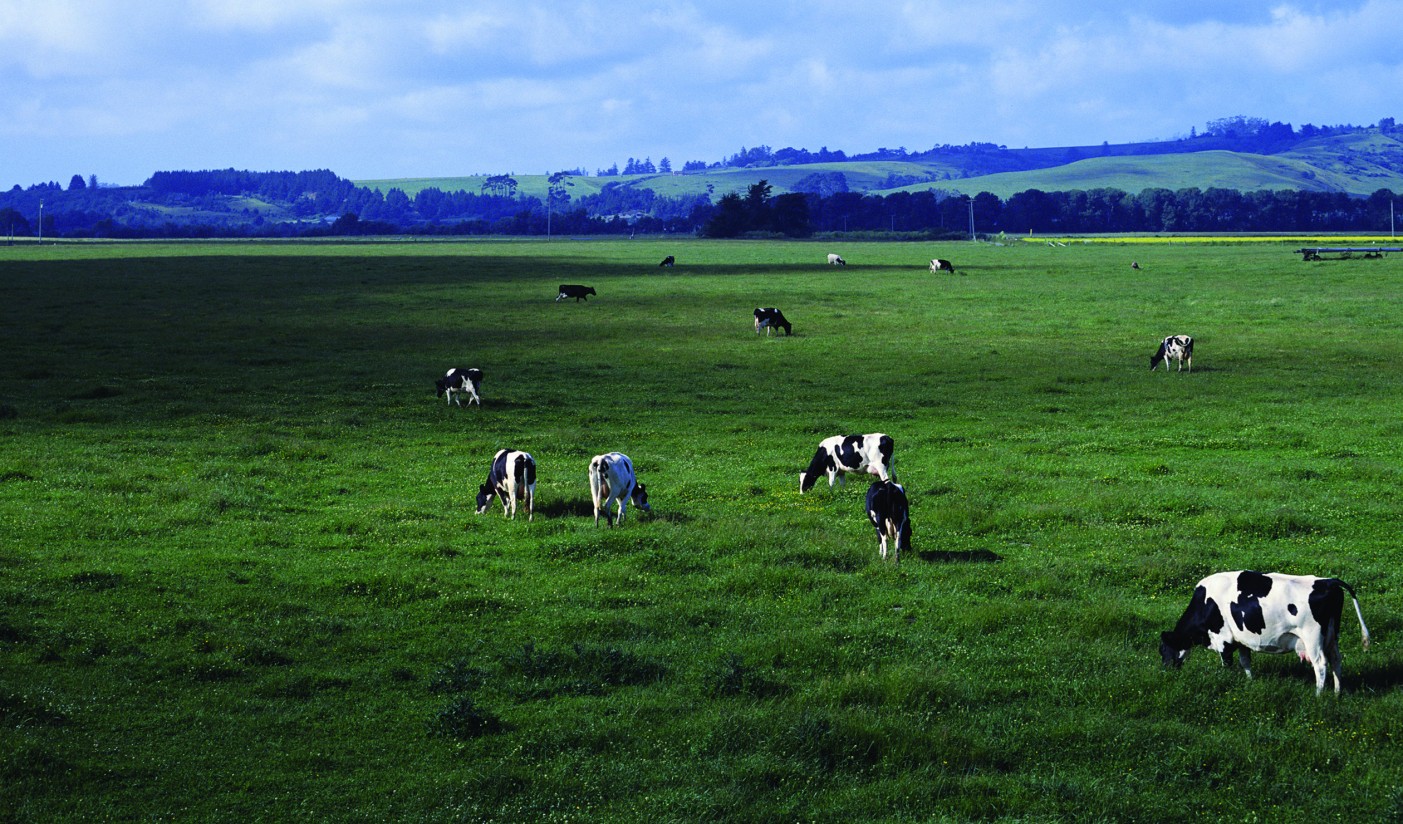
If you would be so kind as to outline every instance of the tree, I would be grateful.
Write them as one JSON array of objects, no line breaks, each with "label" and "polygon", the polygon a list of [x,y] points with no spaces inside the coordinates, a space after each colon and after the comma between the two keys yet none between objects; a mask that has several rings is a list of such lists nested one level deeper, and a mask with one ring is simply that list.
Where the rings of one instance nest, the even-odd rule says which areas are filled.
[{"label": "tree", "polygon": [[664,156],[659,162],[657,168],[659,173],[666,174],[672,174],[672,166],[669,158]]},{"label": "tree", "polygon": [[807,237],[812,234],[807,196],[802,193],[789,193],[774,198],[770,212],[771,228],[789,237]]},{"label": "tree", "polygon": [[707,237],[718,238],[726,238],[735,237],[747,230],[748,226],[746,205],[738,193],[732,192],[722,196],[713,215],[703,227],[702,234]]},{"label": "tree", "polygon": [[512,177],[508,175],[495,175],[487,178],[482,185],[481,189],[482,193],[514,198],[517,190],[518,182]]},{"label": "tree", "polygon": [[68,191],[72,192],[86,190],[86,182],[82,175],[76,174],[71,178]]}]

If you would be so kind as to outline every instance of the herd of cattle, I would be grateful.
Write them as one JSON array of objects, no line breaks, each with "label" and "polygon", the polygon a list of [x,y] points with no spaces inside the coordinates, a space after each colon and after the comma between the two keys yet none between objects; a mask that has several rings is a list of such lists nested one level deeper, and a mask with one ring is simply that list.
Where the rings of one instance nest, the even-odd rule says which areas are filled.
[{"label": "herd of cattle", "polygon": [[[1314,668],[1317,696],[1333,674],[1335,693],[1341,692],[1341,657],[1338,645],[1345,591],[1350,595],[1361,628],[1363,648],[1369,648],[1369,634],[1352,587],[1339,579],[1243,571],[1211,574],[1197,584],[1189,604],[1173,630],[1161,634],[1161,656],[1166,667],[1180,667],[1193,647],[1213,649],[1227,666],[1234,653],[1250,679],[1250,652],[1295,653]],[[821,441],[807,469],[800,473],[800,494],[808,492],[825,476],[829,487],[844,485],[846,474],[875,475],[866,494],[866,513],[877,534],[880,558],[899,562],[901,551],[911,551],[910,507],[904,488],[894,480],[894,440],[883,433],[832,436]],[[620,452],[593,456],[587,469],[596,527],[602,514],[610,527],[623,522],[629,504],[651,513],[645,486],[639,482],[630,459]],[[533,519],[536,462],[525,451],[502,449],[494,455],[486,481],[478,488],[476,513],[486,513],[494,497],[501,501],[504,517],[514,518],[519,505],[524,506],[528,521]],[[437,383],[437,394],[461,406],[463,395],[480,406],[481,369],[452,368]],[[1186,335],[1166,336],[1150,359],[1150,370],[1177,360],[1179,371],[1192,371],[1193,337]],[[781,330],[792,335],[792,325],[777,307],[754,309],[755,332]],[[556,301],[573,297],[578,302],[598,293],[589,286],[561,284]],[[949,260],[931,259],[930,272],[955,272]],[[843,257],[829,253],[828,264],[846,266]],[[669,254],[659,266],[672,267],[676,259]]]}]

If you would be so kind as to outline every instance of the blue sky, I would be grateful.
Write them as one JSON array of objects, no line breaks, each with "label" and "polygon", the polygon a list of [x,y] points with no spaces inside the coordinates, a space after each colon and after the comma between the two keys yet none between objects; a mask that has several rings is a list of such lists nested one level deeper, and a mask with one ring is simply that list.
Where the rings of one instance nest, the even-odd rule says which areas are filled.
[{"label": "blue sky", "polygon": [[1115,143],[1175,137],[1214,119],[1241,114],[1294,124],[1370,124],[1403,112],[1403,0],[1256,3],[1251,0],[991,0],[740,2],[453,0],[0,0],[0,187],[95,175],[104,183],[139,183],[157,170],[227,168],[270,170],[326,168],[352,179],[497,173],[534,174],[579,167],[591,171],[633,158],[713,161],[756,145],[861,151],[979,141],[1018,147]]}]

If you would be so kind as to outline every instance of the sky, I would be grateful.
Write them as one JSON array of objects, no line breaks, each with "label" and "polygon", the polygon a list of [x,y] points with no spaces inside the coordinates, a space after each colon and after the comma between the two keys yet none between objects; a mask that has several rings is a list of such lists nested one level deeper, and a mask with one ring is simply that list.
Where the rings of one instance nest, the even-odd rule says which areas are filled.
[{"label": "sky", "polygon": [[985,142],[1020,148],[1174,139],[1215,119],[1243,115],[1299,125],[1370,124],[1403,112],[1403,0],[1260,2],[1249,0],[804,0],[800,2],[585,0],[0,0],[0,187],[68,181],[76,174],[112,184],[139,184],[156,171],[234,168],[261,171],[327,169],[352,180],[623,168],[628,158],[714,162],[753,146],[865,151]]}]

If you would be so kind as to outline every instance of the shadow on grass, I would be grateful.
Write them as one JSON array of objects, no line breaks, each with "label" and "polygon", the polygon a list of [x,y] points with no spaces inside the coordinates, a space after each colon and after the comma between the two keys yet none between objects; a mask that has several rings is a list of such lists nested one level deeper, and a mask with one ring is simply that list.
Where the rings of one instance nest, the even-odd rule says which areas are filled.
[{"label": "shadow on grass", "polygon": [[[1370,653],[1357,653],[1346,659],[1343,667],[1345,692],[1372,692],[1381,693],[1390,692],[1403,686],[1403,662],[1390,662],[1371,666],[1367,660],[1359,660]],[[1349,658],[1359,661],[1361,665],[1355,667],[1352,674]]]},{"label": "shadow on grass", "polygon": [[1003,561],[1003,557],[987,549],[965,551],[925,550],[916,553],[920,560],[935,563],[995,563]]}]

